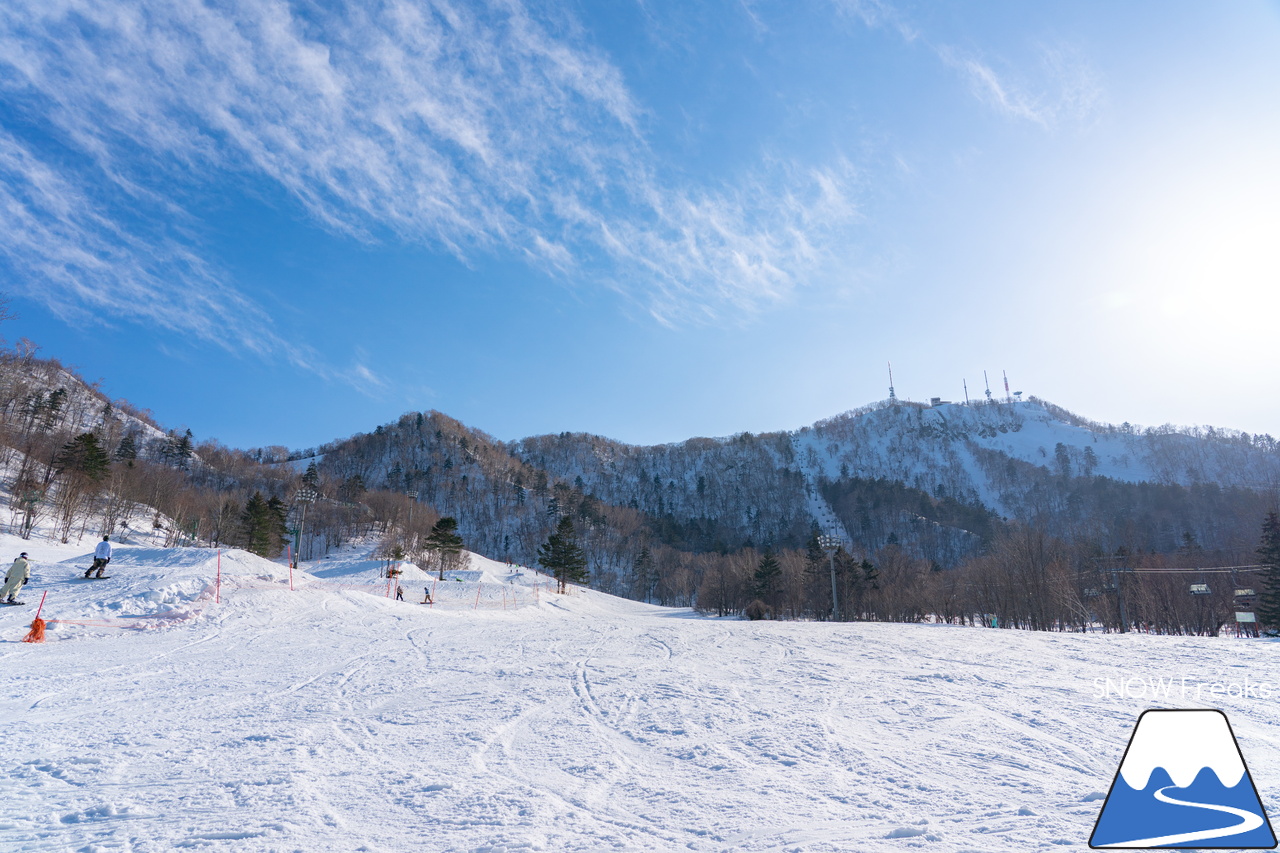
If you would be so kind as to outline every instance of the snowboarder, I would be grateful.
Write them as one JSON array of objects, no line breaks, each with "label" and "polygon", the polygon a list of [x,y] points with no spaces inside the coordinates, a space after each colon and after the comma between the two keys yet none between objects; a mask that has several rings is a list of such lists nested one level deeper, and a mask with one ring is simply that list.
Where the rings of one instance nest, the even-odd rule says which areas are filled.
[{"label": "snowboarder", "polygon": [[403,589],[397,583],[395,590],[395,600],[400,601],[404,601],[403,593]]},{"label": "snowboarder", "polygon": [[30,572],[30,566],[27,553],[23,551],[9,569],[6,575],[5,582],[0,589],[0,598],[7,604],[18,604],[23,603],[16,600],[16,594],[19,588],[29,582]]},{"label": "snowboarder", "polygon": [[111,559],[112,548],[109,539],[109,535],[104,535],[102,541],[96,546],[93,562],[85,574],[85,578],[91,577],[95,571],[98,578],[102,578],[104,569]]}]

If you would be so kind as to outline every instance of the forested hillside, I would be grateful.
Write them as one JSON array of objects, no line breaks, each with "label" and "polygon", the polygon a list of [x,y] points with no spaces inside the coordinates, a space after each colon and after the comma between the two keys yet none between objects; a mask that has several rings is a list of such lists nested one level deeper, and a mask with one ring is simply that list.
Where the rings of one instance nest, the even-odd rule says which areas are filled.
[{"label": "forested hillside", "polygon": [[[275,447],[238,450],[158,425],[144,410],[105,395],[26,342],[0,353],[0,447],[11,530],[25,535],[36,521],[50,516],[63,539],[136,530],[163,531],[169,544],[238,545],[273,558],[299,550],[305,559],[319,556],[352,539],[373,537],[384,557],[431,564],[439,555],[432,527],[451,518],[468,550],[532,566],[565,518],[584,553],[592,586],[615,594],[724,612],[800,618],[995,619],[1031,627],[1069,627],[1092,619],[1123,628],[1139,618],[1185,630],[1216,631],[1231,618],[1231,595],[1197,599],[1195,613],[1165,578],[1115,577],[1114,566],[1147,571],[1254,565],[1260,527],[1280,495],[1280,451],[1274,438],[1214,429],[1135,428],[1094,423],[1040,400],[934,405],[886,401],[790,432],[696,439],[645,448],[576,432],[503,442],[438,412],[408,413],[392,424],[305,451]],[[819,547],[818,533],[842,543],[834,554]],[[1121,605],[1124,584],[1133,586],[1129,611]],[[1261,580],[1232,575],[1232,586]]]}]

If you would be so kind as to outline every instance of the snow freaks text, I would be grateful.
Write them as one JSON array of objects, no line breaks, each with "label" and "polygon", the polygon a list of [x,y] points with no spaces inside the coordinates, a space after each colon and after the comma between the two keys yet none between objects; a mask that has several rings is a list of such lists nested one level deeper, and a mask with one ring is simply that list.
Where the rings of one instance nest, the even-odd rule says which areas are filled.
[{"label": "snow freaks text", "polygon": [[1226,697],[1241,699],[1271,699],[1280,696],[1280,684],[1268,681],[1257,682],[1246,677],[1241,681],[1198,681],[1186,676],[1169,677],[1163,676],[1134,676],[1113,678],[1093,678],[1093,699],[1113,698],[1159,700],[1204,700]]}]

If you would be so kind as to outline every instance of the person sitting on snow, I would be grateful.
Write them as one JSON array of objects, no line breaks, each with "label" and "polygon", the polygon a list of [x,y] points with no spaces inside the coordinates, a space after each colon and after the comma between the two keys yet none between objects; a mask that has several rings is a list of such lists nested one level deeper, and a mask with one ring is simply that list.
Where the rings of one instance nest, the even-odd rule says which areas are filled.
[{"label": "person sitting on snow", "polygon": [[0,588],[0,599],[6,604],[21,604],[16,599],[16,594],[19,588],[28,582],[30,575],[30,566],[27,553],[23,551],[12,565],[6,574],[5,583]]},{"label": "person sitting on snow", "polygon": [[94,559],[89,569],[86,571],[85,578],[91,577],[95,571],[98,578],[102,578],[104,569],[111,559],[112,548],[109,539],[109,535],[104,535],[102,540],[95,549]]}]

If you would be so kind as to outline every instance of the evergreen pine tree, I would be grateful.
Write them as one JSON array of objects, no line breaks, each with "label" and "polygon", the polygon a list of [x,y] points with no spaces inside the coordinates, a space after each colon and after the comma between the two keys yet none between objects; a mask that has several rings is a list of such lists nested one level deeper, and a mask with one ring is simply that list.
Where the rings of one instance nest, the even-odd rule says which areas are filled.
[{"label": "evergreen pine tree", "polygon": [[445,570],[452,570],[455,566],[463,549],[463,540],[457,532],[458,523],[455,517],[443,517],[438,520],[429,533],[425,542],[427,549],[439,552],[440,558],[438,579],[443,581]]},{"label": "evergreen pine tree", "polygon": [[815,529],[806,543],[805,558],[807,572],[814,575],[826,572],[829,568],[827,556],[820,543],[819,534]]},{"label": "evergreen pine tree", "polygon": [[289,537],[287,524],[288,506],[280,497],[272,497],[267,503],[264,521],[266,528],[266,537],[268,545],[268,552],[265,556],[274,557],[279,555],[284,549]]},{"label": "evergreen pine tree", "polygon": [[538,563],[556,578],[559,592],[564,594],[568,583],[584,583],[588,580],[587,563],[585,553],[578,543],[571,517],[566,516],[561,518],[556,529],[538,550]]},{"label": "evergreen pine tree", "polygon": [[1261,541],[1257,551],[1260,563],[1267,567],[1263,570],[1262,585],[1257,606],[1257,618],[1261,627],[1269,633],[1280,632],[1280,514],[1274,511],[1268,513],[1263,523]]},{"label": "evergreen pine tree", "polygon": [[134,461],[137,457],[137,445],[133,434],[126,434],[120,441],[114,453],[114,458],[118,461],[124,462],[127,467],[133,467]]},{"label": "evergreen pine tree", "polygon": [[652,576],[653,562],[651,553],[647,545],[642,547],[633,564],[633,569],[636,593],[639,600],[648,601],[653,584]]},{"label": "evergreen pine tree", "polygon": [[192,434],[188,428],[181,436],[171,430],[167,435],[160,450],[160,457],[165,463],[184,470],[188,468],[190,460],[194,454]]},{"label": "evergreen pine tree", "polygon": [[63,446],[55,458],[54,465],[59,471],[76,473],[93,483],[100,483],[109,473],[110,457],[98,442],[97,437],[92,433],[85,432]]},{"label": "evergreen pine tree", "polygon": [[186,429],[183,434],[178,440],[175,450],[175,457],[177,466],[185,470],[189,467],[190,461],[194,454],[193,434],[190,429]]},{"label": "evergreen pine tree", "polygon": [[270,557],[272,530],[269,505],[260,492],[255,491],[246,503],[245,507],[240,516],[242,533],[246,549],[261,556]]},{"label": "evergreen pine tree", "polygon": [[879,580],[880,575],[878,568],[867,559],[863,559],[859,566],[863,574],[863,580],[872,590],[880,590]]},{"label": "evergreen pine tree", "polygon": [[60,419],[60,415],[68,397],[67,391],[63,388],[59,388],[52,392],[42,406],[42,414],[43,426],[47,429],[52,428]]},{"label": "evergreen pine tree", "polygon": [[782,576],[781,566],[771,550],[766,550],[754,574],[752,591],[755,598],[759,599],[769,606],[773,606],[781,586]]},{"label": "evergreen pine tree", "polygon": [[319,483],[319,475],[317,467],[314,460],[309,463],[305,472],[302,478],[303,483],[309,488],[316,489]]},{"label": "evergreen pine tree", "polygon": [[1085,446],[1083,453],[1084,458],[1083,471],[1085,477],[1091,477],[1098,464],[1098,459],[1094,451],[1091,447]]}]

